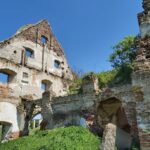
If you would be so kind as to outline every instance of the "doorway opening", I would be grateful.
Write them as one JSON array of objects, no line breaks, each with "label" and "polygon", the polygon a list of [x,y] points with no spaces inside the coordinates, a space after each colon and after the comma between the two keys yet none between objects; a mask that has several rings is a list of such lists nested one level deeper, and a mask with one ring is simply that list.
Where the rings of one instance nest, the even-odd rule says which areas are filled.
[{"label": "doorway opening", "polygon": [[43,117],[41,113],[37,113],[39,114],[34,115],[31,120],[29,124],[29,131],[30,135],[34,134],[35,131],[40,130],[41,123],[43,119]]},{"label": "doorway opening", "polygon": [[115,98],[110,98],[110,99],[100,102],[98,109],[98,117],[99,123],[104,129],[105,131],[105,126],[111,123],[112,124],[115,126],[116,126],[115,137],[116,145],[119,150],[126,149],[126,148],[130,148],[132,142],[132,138],[130,134],[130,128],[131,128],[128,122],[126,114],[123,106],[121,101]]}]

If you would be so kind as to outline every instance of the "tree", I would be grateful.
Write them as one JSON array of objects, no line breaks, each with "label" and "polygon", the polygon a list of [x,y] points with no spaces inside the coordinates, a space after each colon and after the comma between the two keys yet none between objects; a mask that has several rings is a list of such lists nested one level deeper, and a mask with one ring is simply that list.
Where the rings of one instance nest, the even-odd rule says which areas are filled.
[{"label": "tree", "polygon": [[117,70],[113,69],[114,70],[99,72],[101,73],[97,73],[97,75],[99,83],[99,87],[102,88],[108,86],[110,86],[115,79],[116,76],[118,72]]},{"label": "tree", "polygon": [[125,37],[123,40],[113,47],[114,52],[110,55],[109,61],[111,62],[113,68],[119,69],[123,67],[132,67],[133,65],[133,61],[135,60],[136,54],[136,48],[135,37],[133,36],[127,36],[129,37]]},{"label": "tree", "polygon": [[117,73],[115,78],[118,83],[126,83],[131,81],[131,75],[133,68],[133,63],[136,57],[136,37],[132,36],[127,36],[129,37],[125,37],[123,40],[113,47],[114,52],[110,55],[109,61],[111,62],[112,66],[118,73]]}]

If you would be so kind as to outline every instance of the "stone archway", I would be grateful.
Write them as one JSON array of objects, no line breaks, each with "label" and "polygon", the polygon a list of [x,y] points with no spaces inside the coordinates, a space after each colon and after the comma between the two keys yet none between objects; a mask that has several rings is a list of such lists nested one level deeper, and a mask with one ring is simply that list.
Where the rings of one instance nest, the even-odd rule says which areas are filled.
[{"label": "stone archway", "polygon": [[[129,125],[125,111],[121,101],[114,97],[110,98],[100,102],[97,109],[97,113],[99,125],[104,129],[103,138],[103,143],[102,145],[104,150],[104,146],[109,147],[108,149],[110,149],[109,145],[110,147],[114,146],[114,149],[116,145],[117,146],[119,150],[122,150],[126,148],[130,148],[132,139],[131,140],[130,131],[130,125]],[[113,141],[114,143],[111,142]]]}]

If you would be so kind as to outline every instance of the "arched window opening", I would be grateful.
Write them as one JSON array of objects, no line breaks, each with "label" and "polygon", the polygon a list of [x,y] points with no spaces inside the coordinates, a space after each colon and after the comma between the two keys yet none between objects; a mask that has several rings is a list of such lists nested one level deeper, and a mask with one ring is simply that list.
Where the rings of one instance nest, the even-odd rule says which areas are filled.
[{"label": "arched window opening", "polygon": [[33,58],[34,56],[34,51],[33,50],[29,48],[25,48],[25,54],[26,58]]},{"label": "arched window opening", "polygon": [[42,44],[46,44],[48,40],[47,37],[46,38],[43,34],[41,37],[41,42]]},{"label": "arched window opening", "polygon": [[49,90],[51,86],[51,82],[47,80],[42,80],[41,84],[41,88],[42,92],[48,91]]},{"label": "arched window opening", "polygon": [[0,70],[0,83],[5,84],[13,82],[15,78],[16,73],[8,69],[4,69]]},{"label": "arched window opening", "polygon": [[5,73],[1,73],[0,71],[0,82],[4,84],[5,84],[9,82],[9,75]]},{"label": "arched window opening", "polygon": [[41,86],[42,91],[46,91],[47,85],[46,83],[42,83]]},{"label": "arched window opening", "polygon": [[58,69],[60,68],[60,61],[56,60],[54,62],[54,67]]}]

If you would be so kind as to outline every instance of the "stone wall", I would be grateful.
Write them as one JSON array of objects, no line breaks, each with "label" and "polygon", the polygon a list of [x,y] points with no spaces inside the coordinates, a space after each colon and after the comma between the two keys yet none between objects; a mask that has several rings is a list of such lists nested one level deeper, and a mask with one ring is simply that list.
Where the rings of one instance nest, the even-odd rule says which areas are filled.
[{"label": "stone wall", "polygon": [[[31,118],[32,118],[32,114],[34,110],[34,101],[42,100],[42,95],[44,91],[51,91],[56,96],[62,96],[67,94],[69,86],[73,79],[73,75],[72,71],[69,66],[65,57],[64,52],[61,46],[54,35],[50,26],[46,20],[44,20],[34,25],[27,25],[19,29],[16,34],[7,40],[0,42],[0,73],[4,73],[8,75],[8,82],[4,84],[0,77],[0,106],[4,103],[12,104],[15,106],[16,112],[12,111],[12,119],[14,114],[18,119],[16,122],[11,122],[12,126],[16,126],[15,123],[17,123],[18,127],[17,132],[22,131],[26,134],[28,133],[28,124]],[[6,117],[4,117],[6,112],[0,107],[0,122],[8,121]],[[14,136],[17,136],[18,133],[12,129]],[[29,50],[32,56],[26,56]],[[41,88],[42,84],[44,84],[44,89]],[[11,114],[9,114],[9,118],[11,118]]]},{"label": "stone wall", "polygon": [[136,96],[136,110],[137,118],[139,133],[140,140],[141,144],[141,148],[145,150],[148,150],[150,146],[150,113],[150,86],[149,88],[150,82],[150,74],[147,72],[140,73],[136,72],[134,75],[133,81],[134,89],[135,89],[134,92]]},{"label": "stone wall", "polygon": [[[71,95],[67,95],[68,88],[73,79],[73,75],[71,70],[68,65],[62,48],[55,37],[47,21],[44,20],[34,25],[28,25],[23,27],[11,38],[0,43],[0,71],[9,74],[9,83],[5,84],[0,84],[0,124],[8,123],[4,126],[7,132],[8,126],[12,125],[12,137],[20,136],[19,135],[21,131],[23,135],[27,135],[29,131],[28,128],[29,122],[36,113],[41,113],[43,117],[43,129],[53,129],[51,128],[66,126],[71,124],[75,125],[79,125],[80,119],[84,118],[85,114],[94,114],[94,120],[97,124],[104,131],[102,148],[105,149],[115,148],[116,143],[124,148],[127,145],[128,149],[131,144],[139,144],[140,139],[141,150],[149,150],[150,146],[150,66],[150,3],[148,0],[144,0],[143,5],[144,11],[138,15],[141,34],[137,37],[137,56],[134,65],[134,70],[132,76],[132,83],[127,85],[113,86],[115,87],[109,88],[99,89],[97,79],[92,73],[84,78],[81,93]],[[32,49],[34,57],[25,57],[26,48]],[[41,88],[41,82],[48,84],[48,87],[43,94]],[[45,43],[41,42],[41,37],[45,38]],[[60,62],[56,65],[60,67],[55,67],[55,61]],[[122,144],[123,137],[127,143]],[[10,111],[6,111],[8,107]],[[119,137],[117,140],[116,136]]]},{"label": "stone wall", "polygon": [[[66,94],[67,92],[68,86],[73,78],[71,69],[69,67],[62,48],[52,33],[51,29],[49,26],[48,22],[44,20],[39,23],[35,25],[33,25],[27,28],[24,27],[22,30],[11,38],[5,41],[0,43],[0,52],[1,50],[0,57],[1,58],[0,65],[0,71],[5,71],[14,69],[16,72],[16,84],[25,85],[32,87],[27,91],[29,92],[33,90],[31,89],[37,89],[37,92],[33,91],[32,93],[40,93],[41,83],[42,80],[47,80],[52,83],[52,91],[56,93],[57,96]],[[25,50],[26,48],[31,49],[33,52],[34,57],[26,57],[25,54]],[[42,44],[41,37],[45,36],[47,40],[45,44]],[[57,60],[60,64],[59,68],[55,68],[55,60]],[[29,74],[28,75],[28,79],[23,79],[23,73]],[[34,87],[29,86],[33,84]],[[24,90],[28,88],[24,88]],[[41,96],[38,97],[41,98]],[[52,39],[49,38],[51,37]]]},{"label": "stone wall", "polygon": [[142,150],[148,150],[150,147],[150,110],[150,66],[149,68],[150,64],[150,4],[149,0],[144,0],[143,3],[143,5],[144,11],[138,15],[139,19],[140,28],[141,34],[142,35],[138,37],[137,46],[137,57],[135,63],[135,68],[132,79],[133,91],[134,94],[136,99],[136,107],[137,121],[139,133],[139,136]]}]

